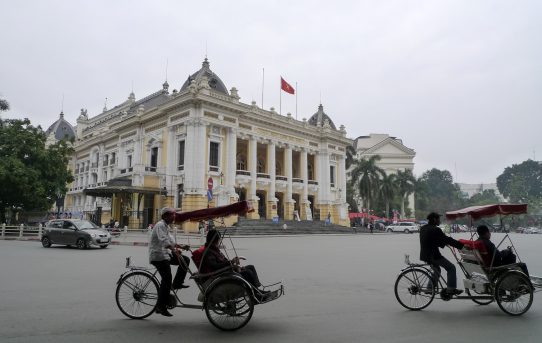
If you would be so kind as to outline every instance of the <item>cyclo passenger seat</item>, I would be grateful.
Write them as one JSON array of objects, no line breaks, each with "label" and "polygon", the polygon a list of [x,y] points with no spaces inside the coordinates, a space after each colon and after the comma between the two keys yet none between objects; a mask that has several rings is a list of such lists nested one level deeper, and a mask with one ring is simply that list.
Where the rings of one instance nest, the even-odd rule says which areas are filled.
[{"label": "cyclo passenger seat", "polygon": [[196,250],[192,251],[192,259],[199,273],[205,273],[210,271],[205,271],[200,269],[203,257],[204,252],[206,247],[205,248],[205,245],[202,246]]},{"label": "cyclo passenger seat", "polygon": [[491,257],[489,255],[483,242],[476,240],[471,240],[459,239],[459,241],[466,246],[470,247],[474,253],[472,255],[467,253],[461,252],[462,258],[470,262],[480,263],[482,267],[487,268],[491,265]]}]

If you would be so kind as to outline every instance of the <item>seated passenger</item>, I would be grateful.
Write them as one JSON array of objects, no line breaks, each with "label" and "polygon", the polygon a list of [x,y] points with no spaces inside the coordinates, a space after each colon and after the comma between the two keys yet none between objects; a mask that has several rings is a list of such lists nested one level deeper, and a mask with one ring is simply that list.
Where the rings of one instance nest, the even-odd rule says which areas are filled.
[{"label": "seated passenger", "polygon": [[[490,262],[492,258],[493,260],[492,268],[494,267],[516,263],[516,257],[510,248],[499,251],[491,241],[491,233],[486,225],[481,225],[477,227],[477,233],[479,237],[477,241],[482,242],[488,254],[488,259]],[[518,263],[518,265],[523,271],[527,276],[529,275],[527,267],[525,263]]]},{"label": "seated passenger", "polygon": [[214,229],[210,229],[206,237],[205,250],[201,264],[199,267],[200,272],[204,273],[208,273],[216,271],[226,267],[231,267],[233,271],[239,273],[244,279],[257,288],[261,286],[255,267],[252,265],[242,266],[244,267],[238,266],[239,261],[238,257],[233,258],[231,261],[221,252],[219,247],[220,241],[220,233]]}]

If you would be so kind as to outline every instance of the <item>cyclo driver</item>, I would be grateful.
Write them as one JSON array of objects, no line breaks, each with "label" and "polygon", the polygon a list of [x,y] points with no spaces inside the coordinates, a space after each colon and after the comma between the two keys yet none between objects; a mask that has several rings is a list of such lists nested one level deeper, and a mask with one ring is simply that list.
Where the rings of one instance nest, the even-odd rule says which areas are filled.
[{"label": "cyclo driver", "polygon": [[[431,265],[434,273],[433,278],[434,282],[437,283],[441,272],[440,267],[443,267],[447,272],[447,285],[446,292],[450,295],[460,295],[463,291],[457,289],[456,269],[453,263],[440,254],[439,248],[444,248],[447,244],[461,250],[464,244],[450,237],[445,235],[438,225],[440,225],[440,217],[441,215],[435,212],[431,212],[427,217],[428,223],[420,228],[420,259],[425,262]],[[433,287],[433,283],[430,281],[428,286],[429,288]]]}]

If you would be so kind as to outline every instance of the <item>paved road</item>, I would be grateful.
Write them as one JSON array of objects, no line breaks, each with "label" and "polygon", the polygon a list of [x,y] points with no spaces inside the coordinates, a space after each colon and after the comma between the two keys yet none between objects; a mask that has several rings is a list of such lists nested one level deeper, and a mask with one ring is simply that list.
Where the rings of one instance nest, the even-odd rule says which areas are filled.
[{"label": "paved road", "polygon": [[[393,282],[403,263],[403,253],[418,254],[417,235],[390,235],[372,235],[236,238],[238,253],[249,258],[249,262],[256,265],[263,281],[272,282],[283,278],[286,285],[286,295],[277,301],[257,307],[250,323],[240,331],[232,333],[221,332],[209,324],[203,311],[176,309],[171,319],[156,315],[140,321],[127,319],[119,312],[114,301],[115,282],[124,268],[124,256],[132,256],[136,264],[147,264],[147,248],[138,246],[112,246],[106,249],[79,250],[61,247],[43,248],[38,242],[0,241],[0,342],[171,342],[175,341],[192,342],[356,342],[539,342],[542,335],[542,293],[537,294],[531,310],[524,316],[515,318],[504,314],[496,305],[478,306],[469,301],[442,302],[437,300],[422,312],[405,311],[396,301],[393,294]],[[542,274],[542,261],[539,250],[542,245],[542,235],[514,235],[515,242],[532,274]],[[195,285],[184,294],[189,301],[196,298]]]}]

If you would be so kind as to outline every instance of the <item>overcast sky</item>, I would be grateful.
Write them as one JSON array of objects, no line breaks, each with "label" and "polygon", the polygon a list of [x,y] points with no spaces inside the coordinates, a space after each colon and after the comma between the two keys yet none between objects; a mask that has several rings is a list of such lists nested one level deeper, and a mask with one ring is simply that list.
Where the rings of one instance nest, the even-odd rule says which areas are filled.
[{"label": "overcast sky", "polygon": [[[293,86],[298,83],[298,119],[308,118],[316,112],[320,100],[337,127],[345,124],[349,138],[376,133],[385,133],[401,138],[406,146],[416,151],[414,172],[418,176],[432,167],[449,170],[458,182],[491,183],[511,164],[542,157],[542,1],[454,1],[269,1],[26,1],[0,0],[1,15],[0,26],[0,97],[9,100],[11,111],[2,114],[3,118],[28,118],[45,130],[58,118],[63,103],[64,117],[74,125],[81,108],[87,108],[91,117],[101,113],[106,97],[109,109],[126,100],[133,86],[137,99],[159,90],[167,75],[171,90],[179,88],[189,75],[199,69],[206,53],[214,71],[229,89],[236,86],[243,102],[262,104],[262,68],[265,68],[264,108],[279,107],[279,79],[281,75]],[[295,114],[295,97],[282,93],[282,112]]]}]

